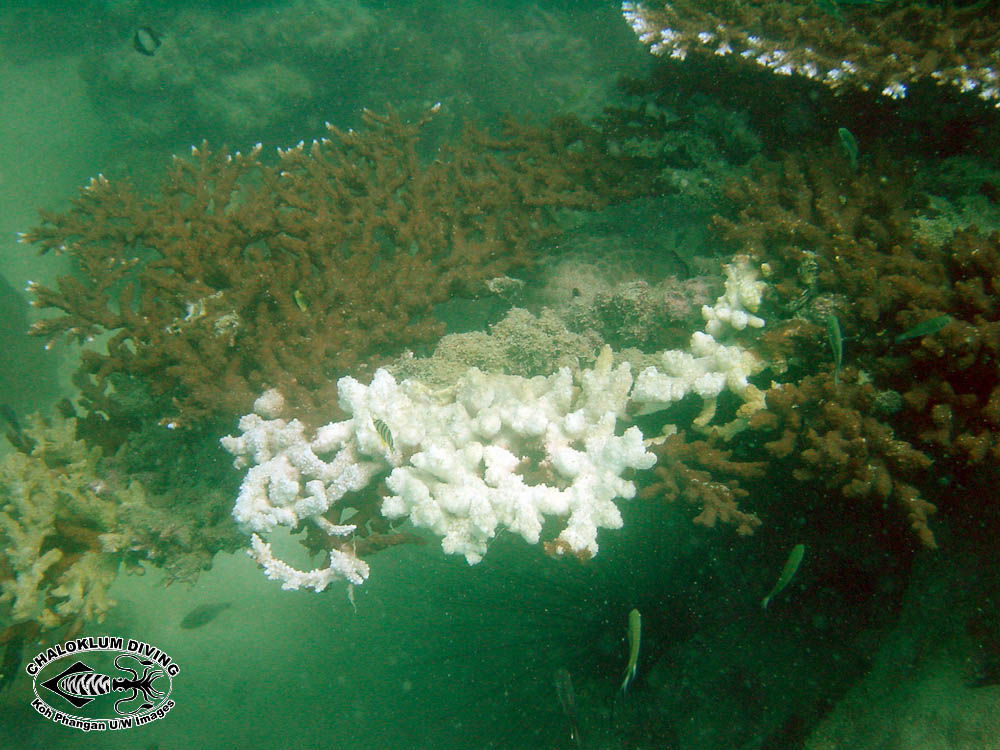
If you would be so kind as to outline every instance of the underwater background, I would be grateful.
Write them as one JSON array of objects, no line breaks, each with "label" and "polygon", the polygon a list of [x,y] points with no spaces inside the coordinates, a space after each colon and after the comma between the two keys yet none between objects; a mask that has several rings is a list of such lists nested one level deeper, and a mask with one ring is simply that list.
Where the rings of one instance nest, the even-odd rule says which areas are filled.
[{"label": "underwater background", "polygon": [[[624,5],[600,0],[185,2],[7,2],[0,12],[0,400],[7,439],[1,447],[0,747],[567,748],[1000,748],[1000,613],[997,563],[1000,376],[1000,173],[988,76],[968,87],[912,82],[904,99],[779,73],[717,54],[654,55]],[[562,554],[501,528],[478,565],[442,551],[439,536],[372,516],[363,535],[371,579],[318,592],[281,590],[246,554],[250,538],[230,515],[243,475],[220,445],[265,386],[280,386],[310,428],[344,417],[334,384],[348,374],[367,384],[377,366],[443,389],[469,367],[526,378],[594,367],[605,344],[637,374],[667,348],[685,350],[739,254],[749,254],[768,288],[759,306],[766,334],[736,337],[763,364],[749,376],[754,396],[724,392],[711,415],[691,392],[663,410],[620,415],[616,435],[637,424],[657,457],[656,470],[624,470],[638,495],[617,501],[624,527],[599,530],[599,554]],[[140,728],[87,734],[38,715],[26,662],[49,646],[74,637],[118,635],[156,645],[178,665],[167,715]],[[348,336],[320,316],[327,266],[283,264],[269,234],[299,236],[317,254],[367,242],[375,249],[336,292],[354,305]],[[848,33],[907,3],[771,3]],[[305,206],[326,205],[321,181],[334,174],[354,193],[334,196],[309,231],[281,223],[299,204],[276,188],[279,172],[299,169]],[[182,289],[188,254],[146,285],[157,293],[129,296],[130,278],[189,240],[208,270]],[[299,532],[275,539],[301,568],[320,564],[327,542]],[[987,5],[974,49],[995,55],[1000,23]],[[224,310],[213,291],[250,286],[275,290]],[[327,155],[298,163],[294,145],[331,137]],[[240,230],[239,248],[227,271],[217,234]],[[632,610],[643,618],[634,679],[629,674]],[[350,211],[373,196],[374,231]],[[960,50],[968,15],[946,17]],[[768,3],[701,3],[719,13]],[[392,170],[411,159],[415,184],[413,189]],[[362,174],[330,153],[373,165]],[[381,479],[359,509],[387,494]],[[222,209],[216,185],[240,197]],[[181,353],[174,340],[210,342]],[[204,370],[184,364],[203,352]]]}]

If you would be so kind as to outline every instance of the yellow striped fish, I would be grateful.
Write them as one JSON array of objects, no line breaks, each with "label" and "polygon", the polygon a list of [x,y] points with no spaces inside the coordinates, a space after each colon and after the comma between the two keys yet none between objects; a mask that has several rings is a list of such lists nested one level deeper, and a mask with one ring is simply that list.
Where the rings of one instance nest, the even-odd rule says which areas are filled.
[{"label": "yellow striped fish", "polygon": [[378,418],[373,418],[372,422],[376,431],[383,443],[390,453],[394,452],[394,442],[392,433],[389,427],[385,422]]}]

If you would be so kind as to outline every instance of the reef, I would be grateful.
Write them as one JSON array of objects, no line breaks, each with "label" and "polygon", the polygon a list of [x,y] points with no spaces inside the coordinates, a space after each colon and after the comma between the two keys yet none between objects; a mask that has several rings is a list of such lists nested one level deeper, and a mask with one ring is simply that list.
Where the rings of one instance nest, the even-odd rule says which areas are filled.
[{"label": "reef", "polygon": [[84,347],[78,384],[96,401],[113,372],[139,378],[172,404],[162,421],[175,427],[212,416],[242,414],[265,387],[279,388],[291,405],[308,407],[333,401],[335,378],[348,372],[358,375],[406,348],[434,342],[444,330],[433,314],[435,305],[453,296],[484,293],[486,281],[531,264],[534,247],[561,231],[555,216],[560,209],[593,209],[629,192],[618,164],[603,153],[600,132],[567,118],[542,129],[509,124],[500,137],[469,128],[459,143],[438,149],[431,160],[421,155],[421,129],[436,113],[437,107],[409,124],[395,114],[364,113],[365,131],[328,129],[328,138],[279,150],[275,163],[265,159],[259,146],[247,154],[193,147],[190,158],[176,158],[156,193],[143,195],[128,182],[94,177],[67,213],[43,215],[43,224],[21,237],[41,250],[69,253],[80,273],[62,277],[55,288],[29,283],[35,306],[61,311],[61,315],[35,322],[31,332],[50,340],[61,335],[81,344],[109,332],[106,352]]}]

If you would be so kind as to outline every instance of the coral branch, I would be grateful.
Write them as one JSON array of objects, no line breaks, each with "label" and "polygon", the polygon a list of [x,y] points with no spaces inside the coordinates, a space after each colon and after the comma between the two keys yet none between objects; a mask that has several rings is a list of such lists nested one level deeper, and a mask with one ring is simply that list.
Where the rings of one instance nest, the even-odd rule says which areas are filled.
[{"label": "coral branch", "polygon": [[653,472],[657,480],[640,490],[640,497],[652,499],[661,498],[669,503],[680,499],[702,509],[693,522],[712,528],[717,521],[735,525],[738,534],[749,535],[762,523],[756,514],[741,511],[738,506],[738,499],[748,496],[749,492],[739,484],[739,479],[759,479],[765,474],[765,462],[741,462],[732,460],[732,451],[718,448],[709,440],[687,440],[685,433],[677,433],[666,438],[654,451],[658,462]]},{"label": "coral branch", "polygon": [[756,65],[778,74],[803,76],[836,90],[849,86],[874,91],[894,99],[905,97],[909,85],[923,78],[958,87],[959,92],[972,92],[984,100],[1000,107],[1000,11],[993,3],[962,8],[950,3],[899,2],[827,3],[786,0],[673,0],[669,3],[625,1],[621,5],[625,19],[654,55],[683,61],[688,54],[727,57]]}]

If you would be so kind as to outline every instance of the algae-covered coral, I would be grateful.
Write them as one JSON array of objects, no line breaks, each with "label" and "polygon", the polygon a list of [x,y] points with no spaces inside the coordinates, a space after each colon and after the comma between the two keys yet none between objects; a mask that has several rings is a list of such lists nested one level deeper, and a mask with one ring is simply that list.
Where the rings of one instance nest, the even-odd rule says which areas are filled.
[{"label": "algae-covered coral", "polygon": [[189,580],[211,564],[214,553],[227,547],[226,530],[210,517],[210,499],[204,498],[199,506],[177,502],[169,496],[153,492],[136,477],[128,477],[121,462],[103,456],[102,449],[77,437],[78,419],[56,415],[49,417],[33,416],[20,435],[21,450],[10,453],[0,463],[0,631],[0,643],[16,632],[38,632],[59,628],[63,632],[75,632],[86,622],[102,620],[115,603],[107,591],[120,571],[143,575],[151,567],[165,568],[167,580]]}]

